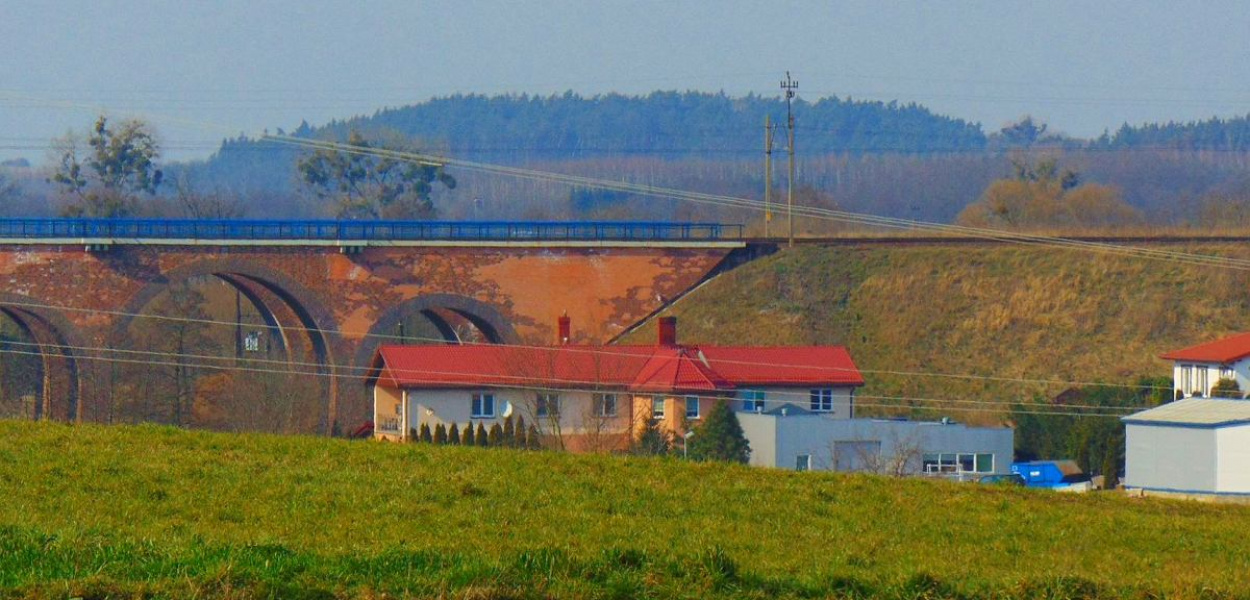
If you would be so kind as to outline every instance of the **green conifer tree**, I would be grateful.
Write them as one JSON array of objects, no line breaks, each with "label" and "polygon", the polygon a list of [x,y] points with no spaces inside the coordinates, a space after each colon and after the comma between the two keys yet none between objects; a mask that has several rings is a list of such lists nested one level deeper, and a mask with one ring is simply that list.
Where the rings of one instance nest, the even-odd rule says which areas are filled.
[{"label": "green conifer tree", "polygon": [[499,423],[494,423],[488,432],[488,445],[492,447],[502,447],[504,438],[503,430]]},{"label": "green conifer tree", "polygon": [[737,417],[724,399],[718,399],[699,425],[694,430],[694,434],[688,441],[689,456],[693,459],[746,463],[749,459],[751,450]]},{"label": "green conifer tree", "polygon": [[447,432],[444,424],[440,423],[435,426],[433,437],[433,443],[442,445],[447,443]]},{"label": "green conifer tree", "polygon": [[476,429],[475,436],[475,442],[478,447],[486,447],[489,443],[488,433],[483,424],[479,422]]},{"label": "green conifer tree", "polygon": [[504,419],[503,429],[502,444],[507,447],[514,447],[516,435],[515,425],[511,414]]},{"label": "green conifer tree", "polygon": [[422,423],[420,427],[419,434],[420,441],[428,443],[432,442],[432,434],[430,429],[428,423]]},{"label": "green conifer tree", "polygon": [[512,443],[513,447],[518,448],[524,448],[526,445],[526,440],[527,430],[525,420],[523,416],[518,414],[514,432],[515,434]]},{"label": "green conifer tree", "polygon": [[542,443],[540,439],[539,434],[535,426],[531,424],[528,428],[525,441],[525,448],[532,450],[538,450],[542,449]]},{"label": "green conifer tree", "polygon": [[667,432],[660,428],[659,421],[647,417],[642,430],[634,440],[630,450],[632,454],[648,456],[655,456],[666,455],[671,451],[672,441]]},{"label": "green conifer tree", "polygon": [[461,443],[465,446],[471,446],[475,445],[475,440],[473,424],[469,422],[462,431],[462,438]]},{"label": "green conifer tree", "polygon": [[457,445],[461,444],[461,437],[459,429],[457,424],[453,422],[449,430],[448,439],[448,443],[452,445]]}]

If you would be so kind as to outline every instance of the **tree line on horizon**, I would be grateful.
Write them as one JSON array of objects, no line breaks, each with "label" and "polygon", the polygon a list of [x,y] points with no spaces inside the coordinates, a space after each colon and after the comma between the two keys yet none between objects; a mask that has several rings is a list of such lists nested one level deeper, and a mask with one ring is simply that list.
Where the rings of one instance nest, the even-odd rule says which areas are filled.
[{"label": "tree line on horizon", "polygon": [[[1127,125],[1089,141],[1065,136],[1028,116],[988,134],[982,125],[936,114],[919,105],[833,98],[795,102],[800,200],[814,206],[949,224],[981,200],[995,181],[1014,179],[1017,163],[1056,160],[1081,175],[1082,183],[1102,185],[1129,206],[1095,225],[1244,226],[1250,224],[1250,116],[1185,123]],[[455,95],[313,127],[303,122],[289,136],[450,154],[456,157],[756,199],[763,197],[763,115],[778,125],[774,148],[774,198],[784,198],[785,103],[777,98],[752,95],[735,98],[722,93],[656,92],[641,97],[613,94],[585,97],[570,93],[558,95]],[[319,178],[304,167],[318,157],[310,151],[271,140],[240,137],[225,140],[214,156],[202,161],[161,164],[155,152],[148,159],[155,170],[132,181],[143,203],[119,213],[150,216],[283,218],[624,219],[719,220],[759,224],[759,214],[563,185],[453,171],[412,181],[419,195],[343,209],[342,190],[312,183]],[[78,214],[64,207],[118,200],[89,194],[81,179],[92,161],[62,163],[54,175],[40,180],[0,176],[0,201],[9,215]],[[837,231],[835,224],[804,222],[810,233]],[[1071,219],[1044,219],[1046,225],[1068,225]],[[394,190],[397,185],[381,182],[378,189]],[[338,166],[321,156],[322,167]]]}]

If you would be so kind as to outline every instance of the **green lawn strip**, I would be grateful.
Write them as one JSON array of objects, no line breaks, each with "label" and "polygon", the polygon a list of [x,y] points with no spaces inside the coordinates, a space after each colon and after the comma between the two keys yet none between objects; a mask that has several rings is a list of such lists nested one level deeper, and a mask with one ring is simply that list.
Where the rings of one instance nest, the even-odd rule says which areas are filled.
[{"label": "green lawn strip", "polygon": [[1090,589],[1107,598],[1198,598],[1250,589],[1250,545],[1243,533],[1250,524],[1247,507],[1130,499],[1115,494],[1073,495],[928,481],[767,470],[675,460],[358,442],[306,437],[207,433],[158,427],[84,426],[0,422],[0,589],[14,597],[58,597],[97,588],[124,596],[281,597],[302,593],[355,597],[506,596],[580,598],[621,597],[745,597],[1000,598],[1053,597]]}]

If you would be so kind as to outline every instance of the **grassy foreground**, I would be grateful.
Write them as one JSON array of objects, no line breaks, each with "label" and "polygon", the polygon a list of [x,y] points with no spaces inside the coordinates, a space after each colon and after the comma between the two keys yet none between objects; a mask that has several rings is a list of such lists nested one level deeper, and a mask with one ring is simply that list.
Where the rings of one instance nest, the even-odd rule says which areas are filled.
[{"label": "grassy foreground", "polygon": [[775,471],[664,460],[181,431],[172,428],[80,426],[0,422],[0,598],[198,597],[203,598],[461,597],[656,598],[742,597],[929,598],[1246,598],[1250,583],[1250,508],[1125,498],[1114,494],[1082,496],[923,481]]},{"label": "grassy foreground", "polygon": [[[880,408],[901,403],[943,407],[932,411],[964,420],[994,422],[1003,416],[1001,408],[967,413],[968,406],[942,400],[1029,400],[1037,394],[1054,396],[1068,386],[924,375],[934,373],[1073,382],[1136,383],[1142,376],[1171,377],[1171,365],[1157,358],[1161,353],[1250,329],[1250,271],[1049,248],[992,245],[927,246],[798,247],[748,264],[720,276],[676,303],[667,314],[680,316],[679,337],[688,342],[731,344],[845,344],[868,380],[859,397],[861,408]],[[1198,243],[1154,249],[1250,259],[1250,248],[1230,244]],[[653,327],[642,327],[627,339],[644,342],[655,336]]]}]

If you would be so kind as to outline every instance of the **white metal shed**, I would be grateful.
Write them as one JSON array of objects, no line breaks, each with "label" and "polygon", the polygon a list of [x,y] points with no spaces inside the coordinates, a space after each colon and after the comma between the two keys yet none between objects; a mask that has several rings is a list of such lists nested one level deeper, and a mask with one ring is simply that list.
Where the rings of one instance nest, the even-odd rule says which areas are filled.
[{"label": "white metal shed", "polygon": [[1250,495],[1250,400],[1189,398],[1123,417],[1126,428],[1126,460],[1125,487],[1131,490],[1194,495]]}]

